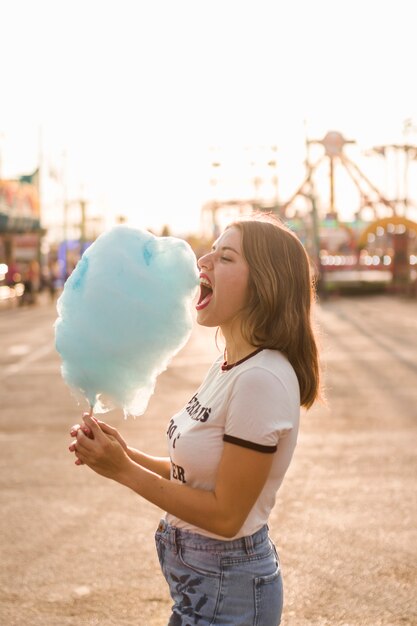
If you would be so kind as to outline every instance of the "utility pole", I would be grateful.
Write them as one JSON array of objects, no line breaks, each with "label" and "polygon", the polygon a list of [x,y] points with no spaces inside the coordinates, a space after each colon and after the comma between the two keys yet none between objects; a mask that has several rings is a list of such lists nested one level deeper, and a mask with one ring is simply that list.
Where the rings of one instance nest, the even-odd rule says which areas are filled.
[{"label": "utility pole", "polygon": [[68,214],[69,204],[68,200],[67,177],[67,154],[65,149],[62,154],[62,173],[61,180],[63,196],[63,225],[62,223],[63,231],[63,252],[64,266],[63,271],[64,275],[64,279],[66,279],[68,273],[67,263],[68,265]]},{"label": "utility pole", "polygon": [[2,180],[2,173],[3,167],[2,169],[3,164],[2,157],[2,142],[5,136],[4,133],[0,132],[0,180]]},{"label": "utility pole", "polygon": [[212,236],[217,238],[218,234],[217,216],[218,200],[218,191],[217,193],[219,178],[216,172],[221,166],[221,162],[217,159],[211,161],[212,174],[212,178],[210,179],[210,183],[212,187],[211,212],[212,230]]},{"label": "utility pole", "polygon": [[417,146],[411,146],[408,141],[410,133],[417,133],[417,126],[413,124],[412,118],[406,118],[403,123],[404,152],[404,157],[405,161],[404,166],[404,175],[403,179],[404,191],[403,197],[404,205],[404,217],[407,217],[408,209],[408,179],[410,156],[414,159],[417,157]]},{"label": "utility pole", "polygon": [[83,253],[84,252],[87,240],[86,233],[87,208],[87,202],[83,197],[79,201],[81,211],[80,232],[80,257]]},{"label": "utility pole", "polygon": [[274,197],[273,201],[274,205],[274,211],[275,215],[279,215],[279,206],[278,185],[277,162],[276,154],[277,150],[277,145],[272,145],[271,149],[273,153],[273,157],[268,161],[268,165],[272,170],[273,174],[271,179],[272,181],[274,192]]},{"label": "utility pole", "polygon": [[305,183],[307,188],[306,193],[311,202],[312,231],[313,255],[317,279],[317,289],[320,294],[322,292],[323,282],[323,270],[320,257],[320,228],[317,203],[312,177],[313,169],[310,160],[310,147],[311,143],[308,139],[306,123],[305,121],[305,147],[306,153],[305,164],[307,175]]}]

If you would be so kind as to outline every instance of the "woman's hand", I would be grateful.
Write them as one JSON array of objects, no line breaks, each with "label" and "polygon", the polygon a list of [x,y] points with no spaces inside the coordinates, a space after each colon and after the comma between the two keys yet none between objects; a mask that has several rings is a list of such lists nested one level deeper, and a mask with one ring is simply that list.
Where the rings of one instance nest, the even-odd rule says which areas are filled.
[{"label": "woman's hand", "polygon": [[[92,418],[100,427],[103,432],[114,437],[120,444],[124,450],[128,453],[128,448],[127,444],[116,428],[113,427],[102,421],[92,417]],[[73,425],[70,430],[70,435],[76,438],[79,430],[81,429],[84,434],[91,439],[93,438],[93,434],[89,426],[85,423],[81,425],[77,424]],[[74,442],[69,446],[69,449],[72,453],[74,450]],[[75,462],[75,464],[79,465],[83,464],[78,458]],[[91,414],[86,411],[83,415],[83,419]]]},{"label": "woman's hand", "polygon": [[77,465],[86,464],[97,473],[106,477],[116,480],[130,464],[130,460],[127,451],[127,446],[117,430],[103,423],[103,429],[100,423],[88,414],[83,415],[84,424],[72,426],[71,433],[76,438],[69,447],[70,451],[75,453],[77,459],[75,462]]}]

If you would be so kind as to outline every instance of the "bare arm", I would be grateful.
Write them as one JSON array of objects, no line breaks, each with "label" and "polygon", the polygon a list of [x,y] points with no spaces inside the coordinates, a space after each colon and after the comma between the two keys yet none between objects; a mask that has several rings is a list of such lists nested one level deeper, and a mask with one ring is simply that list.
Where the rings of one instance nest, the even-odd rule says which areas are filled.
[{"label": "bare arm", "polygon": [[130,459],[135,463],[155,474],[159,475],[159,476],[168,480],[170,479],[170,461],[169,457],[157,457],[148,455],[134,448],[127,446],[127,453]]},{"label": "bare arm", "polygon": [[135,462],[126,452],[115,438],[107,436],[90,417],[85,417],[86,422],[93,432],[94,440],[90,439],[80,430],[77,436],[76,451],[77,458],[101,475],[112,479],[128,487],[155,505],[187,522],[224,537],[233,537],[240,529],[264,486],[271,467],[274,455],[255,451],[231,444],[225,443],[214,490],[207,491],[190,487],[166,478]]}]

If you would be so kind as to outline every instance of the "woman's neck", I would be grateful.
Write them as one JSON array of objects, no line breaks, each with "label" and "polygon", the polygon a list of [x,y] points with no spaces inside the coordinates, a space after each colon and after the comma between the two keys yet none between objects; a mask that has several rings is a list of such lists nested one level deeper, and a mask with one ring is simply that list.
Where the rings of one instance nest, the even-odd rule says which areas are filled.
[{"label": "woman's neck", "polygon": [[237,362],[244,358],[256,350],[257,347],[249,343],[242,337],[240,333],[234,333],[229,335],[222,330],[222,333],[226,343],[225,352],[225,359],[229,365]]}]

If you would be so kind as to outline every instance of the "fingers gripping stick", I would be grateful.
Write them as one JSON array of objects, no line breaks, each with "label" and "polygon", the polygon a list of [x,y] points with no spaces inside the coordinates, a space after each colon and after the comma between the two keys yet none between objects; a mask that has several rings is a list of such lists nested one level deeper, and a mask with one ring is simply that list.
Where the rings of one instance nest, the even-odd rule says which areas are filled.
[{"label": "fingers gripping stick", "polygon": [[[92,429],[85,423],[81,425],[77,424],[73,425],[70,430],[70,435],[76,439],[70,444],[69,448],[70,452],[75,452],[77,448],[77,442],[78,432],[80,431],[90,439],[94,439],[94,435]],[[90,411],[83,414],[83,418],[88,417],[92,418],[97,422],[93,416],[93,408],[94,407],[90,406]],[[82,465],[84,464],[78,457],[75,461],[75,465]]]}]

